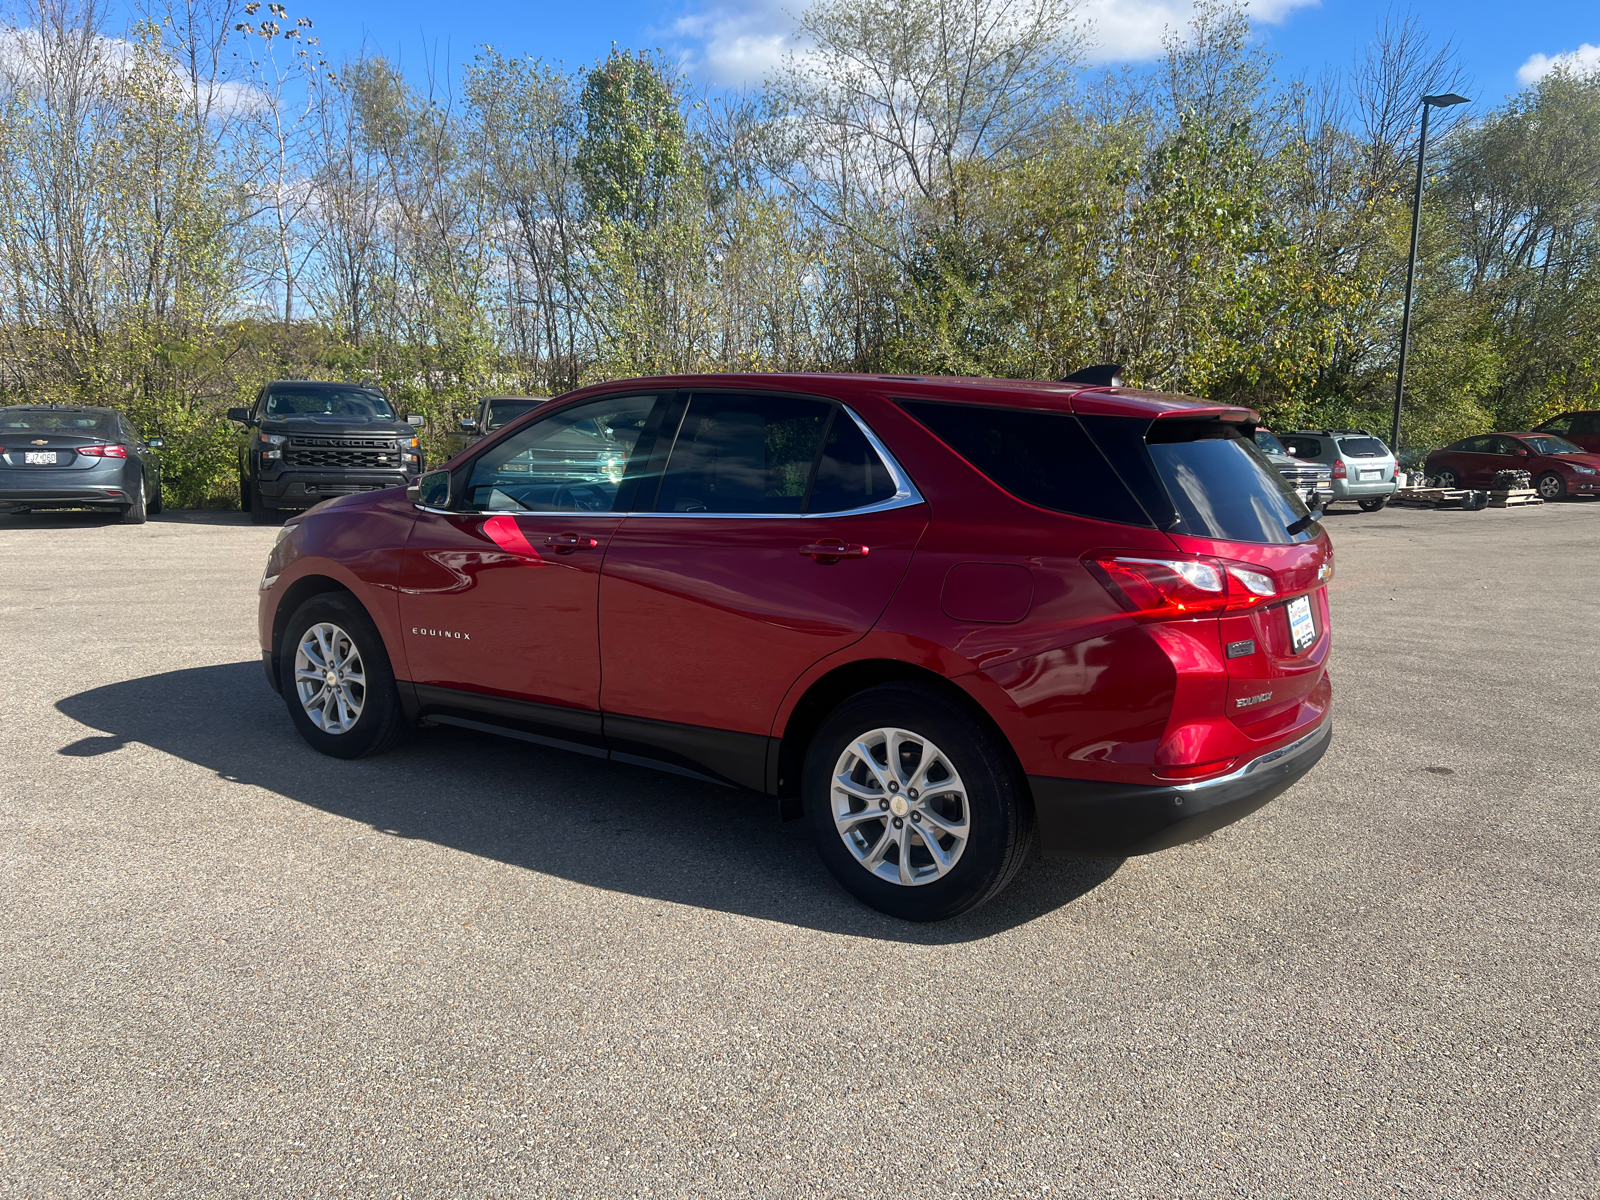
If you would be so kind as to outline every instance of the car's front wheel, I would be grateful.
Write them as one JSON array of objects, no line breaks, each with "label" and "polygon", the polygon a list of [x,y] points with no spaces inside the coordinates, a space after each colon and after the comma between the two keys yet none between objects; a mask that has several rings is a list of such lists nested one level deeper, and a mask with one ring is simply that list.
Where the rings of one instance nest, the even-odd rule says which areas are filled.
[{"label": "car's front wheel", "polygon": [[1562,477],[1554,472],[1545,472],[1539,476],[1536,482],[1536,488],[1539,496],[1547,502],[1554,502],[1565,498],[1567,494],[1567,486]]},{"label": "car's front wheel", "polygon": [[1020,868],[1032,844],[1034,817],[1026,780],[1000,739],[953,700],[923,687],[895,682],[871,688],[845,700],[827,717],[809,745],[802,778],[803,801],[816,849],[835,878],[859,900],[889,915],[912,921],[941,920],[975,908],[1001,891]]},{"label": "car's front wheel", "polygon": [[404,737],[404,720],[390,661],[381,637],[367,613],[354,598],[340,593],[314,596],[299,607],[287,623],[279,653],[280,689],[298,731],[313,748],[332,756],[351,759],[379,753],[395,747]]},{"label": "car's front wheel", "polygon": [[251,486],[249,490],[249,507],[252,523],[260,525],[278,524],[282,519],[282,514],[275,509],[268,506],[261,495],[258,487]]}]

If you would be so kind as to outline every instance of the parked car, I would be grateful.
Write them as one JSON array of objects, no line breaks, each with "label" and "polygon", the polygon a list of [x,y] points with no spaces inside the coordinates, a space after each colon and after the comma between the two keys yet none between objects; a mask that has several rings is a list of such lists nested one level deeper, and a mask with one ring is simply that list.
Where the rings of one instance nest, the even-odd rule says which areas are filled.
[{"label": "parked car", "polygon": [[1255,443],[1278,473],[1284,477],[1310,507],[1321,508],[1331,497],[1331,469],[1324,465],[1306,462],[1292,456],[1275,434],[1265,429],[1257,429],[1253,436]]},{"label": "parked car", "polygon": [[0,509],[15,512],[68,508],[87,508],[118,512],[123,524],[138,524],[161,511],[160,438],[145,440],[138,428],[125,416],[109,408],[53,405],[0,407]]},{"label": "parked car", "polygon": [[1476,435],[1430,453],[1426,460],[1425,473],[1441,487],[1486,489],[1492,486],[1495,473],[1502,470],[1525,470],[1532,476],[1533,485],[1543,500],[1556,501],[1571,495],[1592,495],[1600,493],[1600,457],[1557,435],[1529,432]]},{"label": "parked car", "polygon": [[381,490],[399,485],[421,473],[425,465],[416,429],[424,423],[420,415],[401,419],[381,390],[358,385],[302,380],[281,380],[263,385],[252,407],[229,409],[228,416],[247,430],[237,446],[241,505],[258,524],[279,521],[285,510],[305,510],[329,497]]},{"label": "parked car", "polygon": [[1282,441],[1289,453],[1302,462],[1313,462],[1329,468],[1332,501],[1355,500],[1363,511],[1380,511],[1397,489],[1398,459],[1381,439],[1365,430],[1326,430],[1282,434]]},{"label": "parked car", "polygon": [[1137,855],[1200,837],[1268,802],[1314,766],[1330,740],[1328,535],[1250,440],[1257,414],[1241,408],[1122,388],[1037,383],[772,374],[626,380],[572,392],[401,489],[329,500],[291,524],[270,554],[260,590],[259,631],[266,674],[307,743],[348,759],[390,749],[417,720],[464,726],[768,794],[809,823],[817,851],[844,887],[879,910],[912,920],[942,919],[982,903],[1005,886],[1035,840],[1050,854]]},{"label": "parked car", "polygon": [[1600,453],[1600,410],[1582,410],[1563,414],[1538,425],[1533,432],[1560,436],[1591,453]]},{"label": "parked car", "polygon": [[482,397],[472,415],[459,421],[459,431],[450,435],[452,453],[459,453],[475,444],[482,438],[546,402],[550,397],[505,395]]}]

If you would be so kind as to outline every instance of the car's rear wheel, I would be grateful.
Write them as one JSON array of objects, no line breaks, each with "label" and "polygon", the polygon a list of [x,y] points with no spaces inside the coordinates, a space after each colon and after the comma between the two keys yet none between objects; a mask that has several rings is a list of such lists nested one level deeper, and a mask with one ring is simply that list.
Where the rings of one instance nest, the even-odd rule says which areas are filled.
[{"label": "car's rear wheel", "polygon": [[1454,490],[1460,488],[1460,478],[1457,472],[1451,468],[1441,468],[1434,476],[1435,485],[1440,488],[1448,490]]},{"label": "car's rear wheel", "polygon": [[1358,502],[1361,510],[1367,512],[1375,512],[1384,508],[1389,500],[1387,496],[1363,499]]},{"label": "car's rear wheel", "polygon": [[147,502],[147,510],[150,515],[160,515],[163,510],[163,506],[161,494],[161,481],[158,473],[153,487]]},{"label": "car's rear wheel", "polygon": [[808,748],[802,779],[803,800],[816,849],[835,878],[859,900],[889,915],[912,921],[943,920],[981,905],[1006,887],[1025,859],[1033,840],[1033,811],[1026,781],[1003,743],[955,701],[916,685],[896,683],[874,687],[845,700],[825,719]]},{"label": "car's rear wheel", "polygon": [[380,634],[364,609],[351,596],[326,593],[309,599],[288,619],[279,655],[280,689],[296,727],[309,744],[322,753],[341,758],[357,758],[389,750],[404,738],[404,720],[390,662]]},{"label": "car's rear wheel", "polygon": [[1538,477],[1535,486],[1540,497],[1547,502],[1554,502],[1565,498],[1567,494],[1567,486],[1564,480],[1554,472],[1545,472]]},{"label": "car's rear wheel", "polygon": [[138,478],[132,503],[121,507],[119,521],[123,524],[144,524],[147,519],[147,507],[144,481],[141,473]]},{"label": "car's rear wheel", "polygon": [[238,486],[240,501],[240,511],[249,512],[251,508],[251,489],[248,478],[241,472],[238,478]]}]

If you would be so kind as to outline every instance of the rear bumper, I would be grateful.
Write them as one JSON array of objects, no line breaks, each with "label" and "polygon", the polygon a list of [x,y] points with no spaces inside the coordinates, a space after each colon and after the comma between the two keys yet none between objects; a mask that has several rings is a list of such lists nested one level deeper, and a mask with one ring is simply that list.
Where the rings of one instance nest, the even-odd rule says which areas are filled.
[{"label": "rear bumper", "polygon": [[1151,853],[1198,839],[1255,811],[1288,789],[1320,760],[1331,742],[1331,717],[1314,730],[1220,778],[1192,784],[1145,786],[1029,775],[1034,800],[1041,850],[1051,856],[1092,855],[1127,856]]},{"label": "rear bumper", "polygon": [[87,505],[124,506],[131,502],[120,481],[115,484],[42,487],[28,487],[24,488],[0,486],[0,507],[60,505],[83,506]]},{"label": "rear bumper", "polygon": [[1362,499],[1390,495],[1398,490],[1398,486],[1391,478],[1390,480],[1366,482],[1354,482],[1343,480],[1332,481],[1331,492],[1334,499]]}]

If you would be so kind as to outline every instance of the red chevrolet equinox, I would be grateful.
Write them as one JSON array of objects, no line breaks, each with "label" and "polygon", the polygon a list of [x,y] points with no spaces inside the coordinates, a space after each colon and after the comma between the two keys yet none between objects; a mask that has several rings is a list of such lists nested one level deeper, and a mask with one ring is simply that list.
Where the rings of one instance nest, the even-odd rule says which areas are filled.
[{"label": "red chevrolet equinox", "polygon": [[266,672],[304,738],[318,751],[350,759],[392,748],[417,721],[449,723],[767,794],[808,822],[818,851],[840,883],[865,903],[906,920],[943,919],[983,903],[1007,885],[1036,840],[1046,854],[1134,855],[1193,840],[1264,805],[1312,768],[1330,744],[1327,583],[1334,565],[1326,533],[1254,446],[1254,411],[1116,386],[901,377],[761,375],[642,379],[595,386],[546,403],[411,486],[329,500],[285,527],[261,582],[259,627]]}]

